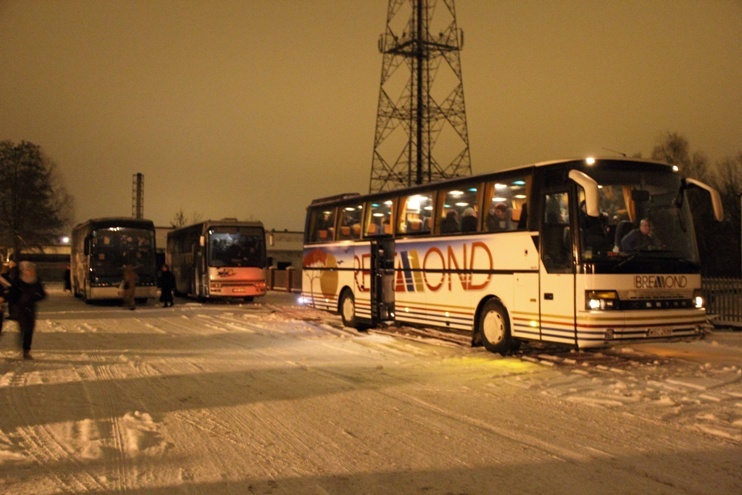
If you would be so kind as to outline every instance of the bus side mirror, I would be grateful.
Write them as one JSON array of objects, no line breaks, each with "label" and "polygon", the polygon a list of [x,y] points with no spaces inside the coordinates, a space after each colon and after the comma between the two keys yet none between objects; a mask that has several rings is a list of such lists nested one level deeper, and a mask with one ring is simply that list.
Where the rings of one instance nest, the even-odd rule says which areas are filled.
[{"label": "bus side mirror", "polygon": [[205,243],[205,238],[203,235],[199,237],[199,245],[200,247],[204,247]]},{"label": "bus side mirror", "polygon": [[686,178],[685,181],[687,185],[694,186],[707,191],[710,195],[715,218],[716,222],[721,222],[724,216],[722,200],[717,190],[702,182],[691,178]]},{"label": "bus side mirror", "polygon": [[581,186],[585,192],[585,200],[586,214],[591,217],[600,217],[599,204],[599,190],[597,182],[585,173],[574,169],[569,172],[569,178]]}]

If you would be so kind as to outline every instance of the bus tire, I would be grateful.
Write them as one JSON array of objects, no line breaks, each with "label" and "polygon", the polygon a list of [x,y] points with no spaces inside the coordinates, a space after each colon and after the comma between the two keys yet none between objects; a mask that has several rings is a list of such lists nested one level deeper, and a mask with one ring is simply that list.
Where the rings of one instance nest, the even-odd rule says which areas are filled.
[{"label": "bus tire", "polygon": [[355,302],[353,294],[348,288],[341,293],[339,308],[343,325],[350,328],[354,328],[359,330],[363,329],[356,316],[355,309]]},{"label": "bus tire", "polygon": [[504,356],[510,352],[511,348],[511,337],[507,312],[503,306],[495,299],[491,299],[486,302],[481,311],[478,321],[478,331],[481,337],[482,344],[489,352],[498,353]]}]

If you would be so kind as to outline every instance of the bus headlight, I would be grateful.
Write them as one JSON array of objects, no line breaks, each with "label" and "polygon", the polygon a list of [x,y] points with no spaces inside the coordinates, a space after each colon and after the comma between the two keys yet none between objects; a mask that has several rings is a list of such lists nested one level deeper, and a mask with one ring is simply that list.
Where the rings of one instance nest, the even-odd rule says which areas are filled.
[{"label": "bus headlight", "polygon": [[617,291],[607,291],[587,290],[585,298],[587,310],[612,310],[618,308],[618,296]]},{"label": "bus headlight", "polygon": [[693,301],[695,308],[696,308],[700,309],[705,307],[705,302],[704,298],[700,289],[695,289],[693,295]]}]

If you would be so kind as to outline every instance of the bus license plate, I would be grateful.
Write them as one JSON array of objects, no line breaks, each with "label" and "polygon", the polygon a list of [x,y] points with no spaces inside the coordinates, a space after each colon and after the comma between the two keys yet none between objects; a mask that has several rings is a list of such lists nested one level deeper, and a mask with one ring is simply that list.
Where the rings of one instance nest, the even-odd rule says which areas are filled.
[{"label": "bus license plate", "polygon": [[662,337],[671,336],[672,334],[672,329],[670,328],[660,327],[662,328],[653,328],[649,329],[649,334],[647,334],[651,337]]},{"label": "bus license plate", "polygon": [[245,292],[245,288],[235,288],[233,291],[233,292],[238,293],[243,293]]}]

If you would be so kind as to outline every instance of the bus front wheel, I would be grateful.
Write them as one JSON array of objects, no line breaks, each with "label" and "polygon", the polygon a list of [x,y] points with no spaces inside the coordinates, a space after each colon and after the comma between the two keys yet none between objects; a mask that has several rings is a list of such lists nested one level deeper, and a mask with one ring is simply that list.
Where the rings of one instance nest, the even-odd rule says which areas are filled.
[{"label": "bus front wheel", "polygon": [[355,314],[355,302],[353,294],[350,290],[344,290],[341,296],[340,305],[341,320],[344,326],[352,328],[361,329]]},{"label": "bus front wheel", "polygon": [[497,300],[492,299],[486,302],[482,309],[479,320],[479,326],[478,330],[484,346],[488,351],[504,355],[508,354],[511,349],[511,337],[508,318],[506,310]]}]

